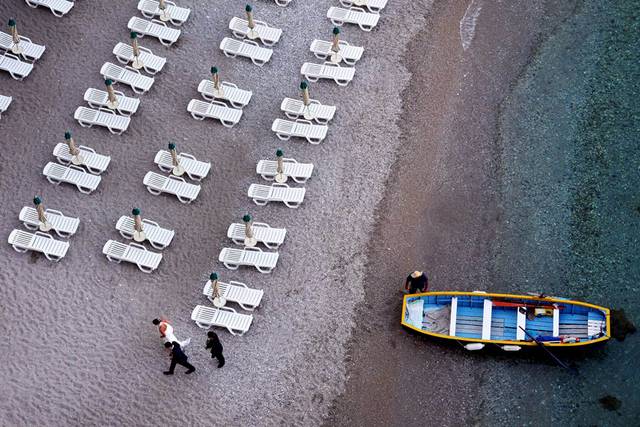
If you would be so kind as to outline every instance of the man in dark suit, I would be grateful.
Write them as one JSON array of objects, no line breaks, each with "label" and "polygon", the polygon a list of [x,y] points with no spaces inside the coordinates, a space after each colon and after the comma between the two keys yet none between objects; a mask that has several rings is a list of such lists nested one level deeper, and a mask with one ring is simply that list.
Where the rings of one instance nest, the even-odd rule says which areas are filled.
[{"label": "man in dark suit", "polygon": [[225,363],[225,359],[223,355],[223,347],[216,333],[212,331],[208,331],[208,338],[206,344],[206,349],[211,349],[211,357],[218,359],[218,368],[222,368]]},{"label": "man in dark suit", "polygon": [[164,343],[166,348],[171,348],[171,363],[169,371],[162,372],[166,375],[173,375],[175,368],[177,364],[184,366],[188,369],[185,373],[189,374],[195,371],[195,367],[188,362],[188,358],[181,348],[179,343],[176,341]]}]

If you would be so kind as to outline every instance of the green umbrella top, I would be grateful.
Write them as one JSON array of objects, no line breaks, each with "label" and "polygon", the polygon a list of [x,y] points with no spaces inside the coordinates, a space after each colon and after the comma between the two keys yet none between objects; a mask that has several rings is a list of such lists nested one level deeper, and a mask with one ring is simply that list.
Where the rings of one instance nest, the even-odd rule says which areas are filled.
[{"label": "green umbrella top", "polygon": [[278,157],[282,157],[283,155],[284,154],[282,149],[278,148],[276,151],[276,156]]},{"label": "green umbrella top", "polygon": [[169,142],[168,147],[170,150],[175,150],[176,146],[174,143],[170,143]]},{"label": "green umbrella top", "polygon": [[218,68],[216,66],[212,66],[210,70],[212,74],[214,74],[218,73]]},{"label": "green umbrella top", "polygon": [[218,279],[218,274],[216,272],[212,272],[214,273],[211,273],[209,277],[211,281],[219,280]]},{"label": "green umbrella top", "polygon": [[251,215],[247,214],[245,214],[242,219],[246,223],[250,222],[252,219]]},{"label": "green umbrella top", "polygon": [[108,86],[109,86],[113,85],[113,81],[110,79],[106,79],[105,81],[105,85]]},{"label": "green umbrella top", "polygon": [[252,9],[251,5],[247,4],[245,7],[245,11],[247,12],[251,12],[252,10]]},{"label": "green umbrella top", "polygon": [[9,18],[8,25],[10,27],[14,27],[16,26],[16,22],[15,19],[11,18],[10,20]]},{"label": "green umbrella top", "polygon": [[132,39],[136,39],[138,36],[137,32],[133,31],[131,32],[130,33],[130,38]]},{"label": "green umbrella top", "polygon": [[41,198],[39,196],[35,196],[33,200],[33,201],[36,206],[41,204],[42,202]]},{"label": "green umbrella top", "polygon": [[340,29],[338,27],[334,27],[332,32],[333,32],[334,35],[336,35],[340,34]]},{"label": "green umbrella top", "polygon": [[302,81],[300,84],[300,89],[303,90],[307,89],[308,87],[308,83],[306,81]]},{"label": "green umbrella top", "polygon": [[64,136],[66,140],[72,139],[71,138],[71,133],[70,131],[66,131]]},{"label": "green umbrella top", "polygon": [[141,210],[138,208],[133,208],[132,210],[132,214],[135,216],[137,216],[141,214]]}]

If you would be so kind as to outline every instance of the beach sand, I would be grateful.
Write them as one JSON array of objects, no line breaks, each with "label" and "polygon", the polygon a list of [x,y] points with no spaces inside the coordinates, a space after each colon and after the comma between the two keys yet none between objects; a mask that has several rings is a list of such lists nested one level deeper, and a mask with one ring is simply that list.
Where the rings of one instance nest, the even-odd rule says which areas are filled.
[{"label": "beach sand", "polygon": [[[367,48],[353,83],[344,89],[332,83],[311,84],[311,97],[339,108],[326,140],[318,147],[299,141],[280,142],[270,130],[273,119],[284,116],[278,109],[284,96],[297,97],[302,62],[318,62],[308,50],[313,38],[329,39],[333,27],[325,15],[333,1],[295,2],[283,9],[270,2],[254,3],[254,17],[285,30],[269,64],[260,69],[246,60],[225,58],[218,48],[231,16],[243,16],[244,2],[180,1],[193,11],[179,41],[169,49],[146,37],[139,43],[168,60],[123,136],[111,136],[104,128],[83,129],[72,119],[87,87],[104,88],[98,71],[105,61],[115,62],[111,50],[118,41],[128,42],[127,20],[137,14],[134,1],[80,2],[61,20],[41,8],[33,10],[20,1],[0,4],[1,18],[16,17],[20,32],[48,49],[29,77],[18,83],[4,73],[0,77],[0,92],[15,99],[0,123],[3,138],[0,227],[6,237],[13,228],[21,228],[17,214],[38,193],[48,207],[82,219],[66,258],[56,265],[37,255],[15,253],[7,243],[0,247],[0,298],[6,348],[2,353],[0,425],[176,425],[229,425],[318,424],[326,415],[332,400],[344,387],[346,344],[353,326],[353,309],[363,298],[362,284],[367,243],[373,224],[373,210],[381,197],[400,134],[396,121],[401,109],[401,93],[410,75],[399,64],[406,42],[423,24],[407,7],[385,9],[376,31],[367,34],[352,26],[343,27],[342,39]],[[217,370],[204,349],[205,333],[189,320],[195,304],[210,305],[201,292],[208,275],[216,269],[224,280],[238,280],[266,292],[250,331],[242,338],[220,332],[227,360],[225,369]],[[277,269],[268,276],[252,270],[228,271],[216,261],[221,248],[232,245],[225,236],[228,225],[249,211],[256,220],[289,229]],[[157,271],[147,276],[131,265],[109,263],[100,250],[108,239],[122,240],[114,229],[117,219],[140,207],[143,216],[177,232]],[[254,169],[260,158],[274,158],[276,147],[283,147],[286,156],[315,163],[317,171],[307,185],[307,199],[297,211],[274,205],[257,208],[245,194],[250,183],[261,182]],[[195,203],[187,206],[168,196],[151,196],[141,183],[146,171],[156,170],[152,157],[170,142],[201,160],[212,161],[212,171]],[[113,158],[96,193],[85,195],[68,185],[52,186],[41,174],[45,163],[55,160],[50,152],[69,128],[77,141]],[[185,108],[212,65],[219,66],[222,78],[254,92],[240,124],[230,130],[213,121],[194,121]],[[164,315],[173,322],[178,338],[193,338],[186,351],[198,371],[186,378],[179,367],[174,378],[161,375],[170,363],[151,320]],[[132,91],[119,85],[115,88],[132,96]]]}]

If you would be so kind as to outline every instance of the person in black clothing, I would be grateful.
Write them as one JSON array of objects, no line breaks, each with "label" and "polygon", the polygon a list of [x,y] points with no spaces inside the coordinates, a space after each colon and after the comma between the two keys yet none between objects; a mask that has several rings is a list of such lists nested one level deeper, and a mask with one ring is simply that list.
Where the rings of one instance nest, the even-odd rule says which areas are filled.
[{"label": "person in black clothing", "polygon": [[216,333],[212,331],[208,331],[208,338],[206,344],[206,349],[211,349],[211,357],[218,359],[218,368],[222,368],[225,363],[225,359],[223,355],[223,347]]},{"label": "person in black clothing", "polygon": [[419,271],[415,271],[407,277],[405,284],[405,289],[409,290],[410,293],[426,292],[428,289],[428,279],[427,275],[423,272]]},{"label": "person in black clothing", "polygon": [[176,341],[164,343],[166,348],[172,348],[171,353],[171,363],[169,371],[162,372],[166,375],[173,375],[175,368],[177,364],[184,366],[188,369],[185,373],[189,374],[195,371],[197,369],[188,362],[188,358],[181,348],[179,343]]}]

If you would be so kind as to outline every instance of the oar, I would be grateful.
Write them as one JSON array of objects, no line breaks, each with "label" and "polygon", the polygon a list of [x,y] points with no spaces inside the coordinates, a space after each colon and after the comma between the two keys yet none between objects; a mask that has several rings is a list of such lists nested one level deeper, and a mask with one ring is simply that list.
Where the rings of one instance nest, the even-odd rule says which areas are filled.
[{"label": "oar", "polygon": [[544,349],[547,354],[560,366],[568,370],[577,375],[579,374],[578,370],[574,367],[568,365],[562,361],[557,357],[544,345],[535,338],[529,333],[521,326],[518,327],[539,346]]}]

